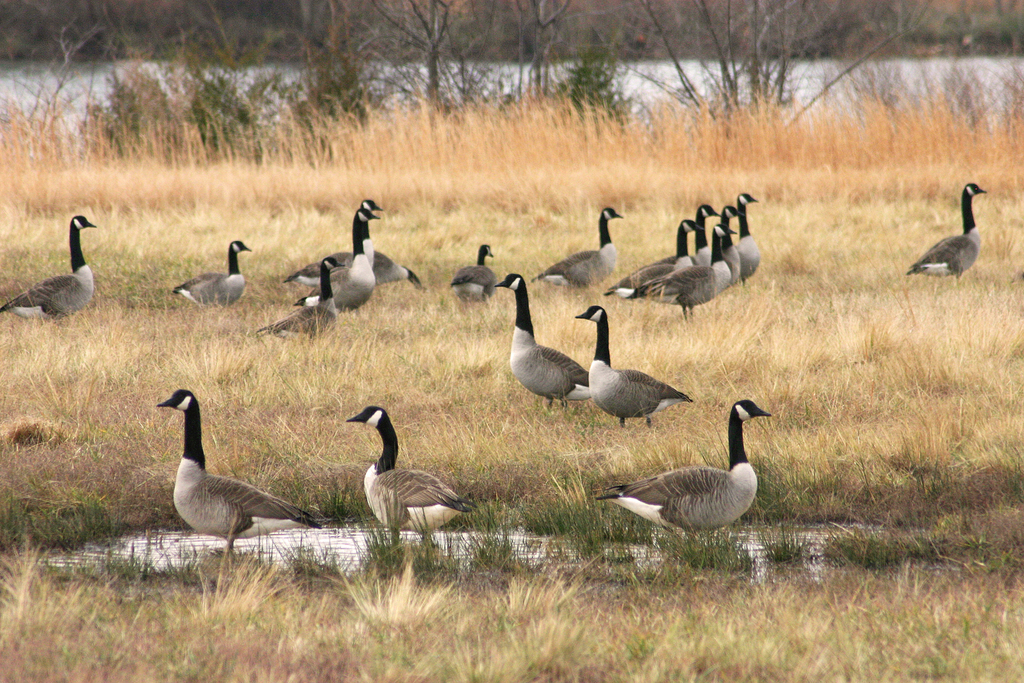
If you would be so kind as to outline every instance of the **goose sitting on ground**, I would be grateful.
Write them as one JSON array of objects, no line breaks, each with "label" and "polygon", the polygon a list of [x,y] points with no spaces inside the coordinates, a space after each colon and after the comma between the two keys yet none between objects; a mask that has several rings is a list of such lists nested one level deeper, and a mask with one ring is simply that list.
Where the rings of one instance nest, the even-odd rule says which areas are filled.
[{"label": "goose sitting on ground", "polygon": [[325,297],[312,306],[304,307],[294,311],[284,318],[272,324],[258,330],[256,334],[267,333],[286,338],[302,334],[316,336],[335,323],[337,316],[337,311],[331,289],[331,269],[338,265],[336,260],[331,257],[327,257],[321,261],[320,269],[321,291],[325,293]]},{"label": "goose sitting on ground", "polygon": [[73,217],[70,222],[69,241],[72,273],[50,277],[34,285],[29,289],[15,297],[0,307],[0,312],[9,311],[23,318],[57,318],[72,314],[87,305],[94,294],[94,283],[92,271],[85,261],[80,245],[80,230],[96,226],[83,216],[79,215]]},{"label": "goose sitting on ground", "polygon": [[521,275],[512,273],[495,286],[511,289],[516,295],[516,315],[510,359],[511,370],[518,381],[531,392],[545,398],[549,408],[557,398],[565,408],[568,400],[585,400],[590,398],[589,376],[586,370],[572,359],[557,350],[537,344],[533,329],[526,283]]},{"label": "goose sitting on ground", "polygon": [[459,496],[438,478],[424,471],[395,469],[398,452],[398,439],[390,418],[384,409],[376,406],[370,406],[346,421],[367,423],[377,429],[382,439],[383,447],[381,456],[366,472],[364,479],[364,489],[367,501],[378,520],[387,527],[416,531],[424,533],[434,530],[461,513],[468,512],[475,507],[473,503]]},{"label": "goose sitting on ground", "polygon": [[585,287],[595,284],[611,274],[616,264],[616,248],[612,243],[608,227],[608,220],[623,217],[610,207],[602,210],[599,219],[599,229],[600,249],[577,252],[551,266],[534,278],[533,282],[539,280],[562,286]]},{"label": "goose sitting on ground", "polygon": [[708,241],[706,223],[707,219],[711,217],[718,217],[719,215],[710,205],[704,204],[698,208],[695,221],[696,227],[694,231],[695,235],[695,250],[692,258],[694,265],[711,266],[711,247]]},{"label": "goose sitting on ground", "polygon": [[249,484],[235,479],[207,473],[202,441],[200,408],[197,400],[191,392],[180,389],[157,407],[173,408],[184,412],[184,451],[177,471],[173,497],[175,508],[184,521],[198,533],[226,538],[226,552],[232,552],[235,539],[252,537],[286,529],[305,528],[321,528],[310,514],[283,500],[264,492]]},{"label": "goose sitting on ground", "polygon": [[683,308],[684,316],[688,316],[694,307],[708,302],[731,284],[731,272],[722,257],[721,238],[729,228],[719,225],[714,228],[712,241],[713,245],[712,255],[713,261],[712,266],[699,266],[672,272],[638,287],[630,298],[648,297],[662,303],[677,304]]},{"label": "goose sitting on ground", "polygon": [[497,278],[493,271],[485,265],[485,257],[494,257],[489,245],[485,244],[478,249],[477,265],[471,266],[466,266],[459,269],[454,275],[450,285],[457,296],[464,301],[485,301],[494,295]]},{"label": "goose sitting on ground", "polygon": [[679,225],[677,231],[677,250],[675,256],[668,257],[642,267],[638,269],[618,282],[605,292],[606,296],[615,294],[622,298],[630,298],[635,292],[636,288],[645,283],[674,271],[689,268],[694,265],[692,258],[688,255],[687,240],[688,233],[695,230],[696,224],[693,220],[685,219]]},{"label": "goose sitting on ground", "polygon": [[693,401],[690,397],[668,385],[642,372],[628,369],[624,370],[613,369],[610,364],[608,316],[601,306],[592,306],[575,318],[589,320],[597,323],[597,338],[595,354],[589,373],[591,398],[598,407],[611,415],[619,418],[620,426],[624,427],[626,418],[645,418],[647,425],[651,426],[651,415],[677,403]]},{"label": "goose sitting on ground", "polygon": [[[374,292],[376,281],[372,267],[364,251],[365,241],[362,236],[369,234],[368,222],[379,217],[360,207],[353,219],[352,235],[353,243],[353,256],[350,265],[338,267],[331,272],[331,284],[336,311],[356,310],[367,302]],[[295,306],[316,306],[321,299],[319,289],[295,302]]]},{"label": "goose sitting on ground", "polygon": [[750,235],[746,210],[747,204],[759,202],[748,193],[743,193],[738,196],[736,205],[739,222],[739,240],[736,246],[740,256],[740,279],[745,285],[745,280],[752,276],[757,269],[761,259],[759,248],[753,237]]},{"label": "goose sitting on ground", "polygon": [[730,524],[739,518],[752,504],[757,490],[757,475],[748,462],[743,443],[743,422],[752,418],[771,416],[748,399],[733,404],[729,419],[729,444],[730,462],[728,471],[705,466],[695,466],[669,471],[648,479],[611,487],[597,500],[609,500],[646,519],[666,527],[674,526],[689,529],[712,529]]},{"label": "goose sitting on ground", "polygon": [[243,242],[235,240],[229,245],[228,256],[228,273],[218,273],[212,272],[204,273],[176,287],[172,292],[183,295],[186,299],[202,305],[228,305],[238,300],[242,294],[245,287],[245,280],[239,271],[238,260],[238,254],[242,251],[251,251]]},{"label": "goose sitting on ground", "polygon": [[963,226],[963,234],[943,239],[926,252],[918,261],[913,264],[906,274],[922,273],[935,276],[954,275],[958,277],[975,262],[980,252],[980,235],[975,223],[972,206],[972,197],[986,192],[973,182],[966,185],[962,193],[961,203]]}]

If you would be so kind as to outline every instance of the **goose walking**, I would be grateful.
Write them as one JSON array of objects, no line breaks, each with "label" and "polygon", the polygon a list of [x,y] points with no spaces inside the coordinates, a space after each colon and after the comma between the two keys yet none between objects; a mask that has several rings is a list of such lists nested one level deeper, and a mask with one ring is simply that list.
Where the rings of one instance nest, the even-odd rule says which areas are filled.
[{"label": "goose walking", "polygon": [[176,475],[173,497],[175,508],[184,521],[197,532],[226,539],[226,552],[232,552],[235,539],[252,537],[286,529],[321,527],[310,514],[295,506],[240,480],[209,474],[206,469],[205,455],[202,443],[200,405],[192,392],[180,388],[168,399],[157,406],[176,409],[184,412],[184,451]]},{"label": "goose walking", "polygon": [[[369,234],[368,222],[379,218],[366,209],[360,208],[353,218],[352,236],[353,242],[353,256],[351,262],[347,267],[340,265],[330,273],[334,302],[337,311],[355,310],[367,302],[371,297],[376,285],[373,269],[365,252],[363,236]],[[321,291],[315,291],[295,302],[295,306],[316,306],[321,299]]]},{"label": "goose walking", "polygon": [[478,250],[477,264],[473,266],[466,266],[459,269],[454,275],[450,285],[452,289],[459,298],[465,301],[485,301],[493,296],[497,282],[496,276],[492,270],[485,265],[485,257],[494,257],[489,245],[483,243]]},{"label": "goose walking", "polygon": [[606,296],[614,294],[622,298],[630,298],[639,286],[673,271],[689,268],[694,265],[692,258],[688,255],[687,234],[696,230],[696,224],[693,220],[685,219],[679,225],[677,231],[677,246],[676,255],[668,257],[642,267],[627,276],[611,287],[605,292]]},{"label": "goose walking", "polygon": [[595,354],[589,373],[591,398],[599,408],[619,419],[620,426],[625,427],[625,419],[644,417],[648,426],[652,424],[651,415],[677,403],[693,401],[690,397],[665,383],[637,370],[615,370],[610,364],[608,315],[601,306],[592,306],[575,318],[589,320],[597,323],[597,338]]},{"label": "goose walking", "polygon": [[616,249],[611,239],[608,227],[608,220],[623,217],[610,207],[602,210],[599,219],[599,231],[600,249],[577,252],[551,266],[534,278],[533,281],[540,280],[561,286],[586,287],[596,283],[611,274],[616,264]]},{"label": "goose walking", "polygon": [[712,262],[711,255],[712,249],[707,239],[707,233],[706,222],[709,217],[719,217],[719,215],[709,204],[703,204],[697,209],[695,223],[696,223],[695,234],[695,249],[692,259],[695,265],[710,266]]},{"label": "goose walking", "polygon": [[398,439],[390,418],[384,409],[376,406],[368,406],[356,416],[349,418],[347,422],[363,422],[375,427],[382,438],[383,448],[380,458],[368,468],[364,477],[364,489],[367,501],[378,520],[387,527],[416,531],[424,533],[434,530],[461,513],[469,512],[475,507],[472,502],[461,497],[434,475],[420,470],[405,470],[395,469],[398,452]]},{"label": "goose walking", "polygon": [[332,290],[331,277],[331,269],[338,266],[337,261],[331,257],[327,257],[321,261],[320,268],[321,292],[324,296],[313,305],[301,308],[282,319],[258,330],[257,334],[266,333],[285,338],[295,336],[299,334],[318,335],[336,322],[337,312]]},{"label": "goose walking", "polygon": [[713,230],[712,266],[698,266],[670,273],[640,286],[630,298],[649,297],[661,303],[678,304],[683,308],[684,316],[688,316],[694,307],[710,301],[731,284],[731,272],[722,255],[721,238],[729,228],[718,225]]},{"label": "goose walking", "polygon": [[86,263],[82,252],[80,240],[80,230],[96,226],[83,216],[77,215],[70,220],[69,243],[72,273],[54,276],[43,280],[7,302],[0,308],[0,312],[9,311],[23,318],[57,318],[72,314],[87,305],[94,294],[94,281],[92,271]]},{"label": "goose walking", "polygon": [[495,286],[511,289],[516,295],[516,316],[511,349],[510,364],[513,374],[520,383],[531,392],[545,398],[549,408],[557,398],[565,408],[568,400],[585,400],[590,398],[589,376],[586,370],[572,359],[557,350],[537,344],[533,329],[526,283],[521,275],[512,273]]},{"label": "goose walking", "polygon": [[757,476],[748,461],[743,442],[743,422],[752,418],[771,416],[749,400],[741,400],[733,405],[729,419],[729,470],[703,466],[693,466],[666,472],[651,478],[632,483],[609,487],[597,500],[609,500],[642,517],[665,527],[675,526],[690,529],[712,529],[730,524],[739,518],[752,505],[757,489]]},{"label": "goose walking", "polygon": [[228,256],[228,274],[211,272],[204,273],[176,287],[173,292],[181,295],[187,299],[201,305],[228,305],[238,300],[241,296],[245,287],[245,277],[240,273],[238,263],[238,254],[243,251],[251,251],[243,242],[235,240],[229,245]]},{"label": "goose walking", "polygon": [[943,239],[932,247],[916,262],[909,269],[906,274],[922,273],[935,276],[955,275],[958,277],[975,262],[980,252],[980,235],[975,222],[972,205],[973,196],[987,192],[974,183],[968,183],[962,192],[961,203],[963,226],[963,234]]},{"label": "goose walking", "polygon": [[747,205],[759,201],[747,193],[738,195],[736,207],[739,224],[739,240],[736,246],[740,256],[740,279],[745,285],[745,280],[752,276],[757,269],[761,259],[759,248],[749,231],[746,209]]}]

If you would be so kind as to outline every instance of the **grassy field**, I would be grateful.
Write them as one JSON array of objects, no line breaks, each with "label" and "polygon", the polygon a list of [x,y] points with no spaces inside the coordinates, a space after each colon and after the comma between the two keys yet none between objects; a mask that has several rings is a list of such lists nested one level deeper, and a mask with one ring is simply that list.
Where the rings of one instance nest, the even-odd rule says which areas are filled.
[{"label": "grassy field", "polygon": [[[169,156],[158,140],[120,158],[102,144],[10,119],[0,145],[0,299],[67,268],[67,224],[79,212],[100,227],[83,233],[83,249],[97,277],[97,295],[85,310],[57,324],[0,317],[0,550],[9,566],[0,600],[0,658],[14,679],[394,680],[638,680],[743,678],[889,680],[909,677],[1011,679],[1020,668],[1021,597],[1018,578],[1024,537],[1021,411],[1024,357],[1021,118],[968,117],[937,105],[902,113],[865,107],[856,116],[824,111],[791,124],[778,111],[719,121],[657,114],[650,123],[585,123],[562,111],[539,107],[503,115],[476,111],[445,118],[413,112],[374,116],[364,127],[323,130],[329,154],[296,134],[261,161],[207,157],[189,145]],[[331,571],[246,565],[220,584],[201,567],[179,575],[90,576],[39,568],[29,547],[69,547],[127,530],[181,528],[170,498],[181,447],[181,418],[154,407],[179,387],[193,390],[202,403],[209,468],[256,484],[338,522],[367,519],[360,480],[381,447],[375,431],[343,421],[371,403],[388,408],[400,438],[399,466],[429,469],[484,507],[460,524],[651,543],[660,541],[627,513],[590,502],[601,487],[689,464],[726,465],[726,414],[733,401],[749,397],[774,415],[747,428],[746,447],[760,478],[759,496],[743,521],[776,527],[831,522],[880,525],[885,533],[836,536],[828,550],[838,568],[817,584],[798,578],[752,587],[744,571],[700,571],[687,565],[661,576],[609,566],[605,556],[573,572],[514,566],[401,578],[401,561],[348,580]],[[749,220],[764,257],[758,274],[683,319],[679,308],[535,285],[530,290],[537,338],[590,365],[595,329],[573,317],[597,302],[610,311],[612,365],[647,371],[695,398],[625,429],[591,404],[549,409],[517,383],[507,368],[515,301],[502,289],[486,305],[462,305],[447,288],[453,270],[474,260],[479,243],[492,244],[495,272],[533,275],[572,250],[597,247],[597,213],[611,205],[626,217],[610,224],[622,274],[673,251],[675,226],[705,201],[721,208],[743,191],[756,196]],[[376,247],[417,272],[427,289],[391,283],[320,339],[285,341],[254,336],[254,330],[285,315],[302,290],[280,280],[325,252],[350,248],[351,214],[366,196],[387,210],[372,227]],[[979,262],[959,280],[904,276],[908,266],[937,239],[960,232],[959,191],[971,180],[989,191],[974,202],[983,245]],[[254,249],[240,258],[247,293],[229,309],[199,309],[170,290],[199,271],[224,269],[227,244],[236,238]]]}]

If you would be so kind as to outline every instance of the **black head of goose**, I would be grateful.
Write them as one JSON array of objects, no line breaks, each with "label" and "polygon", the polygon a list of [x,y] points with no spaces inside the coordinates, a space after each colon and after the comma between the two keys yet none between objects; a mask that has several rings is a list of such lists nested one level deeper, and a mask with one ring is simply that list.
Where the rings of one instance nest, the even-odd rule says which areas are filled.
[{"label": "black head of goose", "polygon": [[228,305],[238,300],[244,291],[245,285],[245,280],[239,270],[238,259],[238,254],[243,251],[252,251],[243,242],[235,240],[229,245],[228,254],[228,273],[220,273],[212,272],[204,273],[176,287],[173,292],[181,295],[187,299],[201,305]]},{"label": "black head of goose", "polygon": [[436,529],[460,513],[469,512],[474,508],[473,503],[461,497],[434,475],[418,470],[397,470],[398,441],[396,432],[386,411],[378,406],[369,406],[346,421],[366,423],[376,428],[382,439],[383,449],[380,458],[367,469],[364,478],[364,489],[367,501],[378,520],[387,527],[417,531],[424,533]]},{"label": "black head of goose", "polygon": [[612,242],[608,226],[609,220],[623,217],[612,208],[608,207],[601,211],[599,218],[599,231],[600,249],[577,252],[551,266],[534,278],[533,282],[539,280],[562,286],[585,287],[595,284],[609,275],[615,268],[617,255],[615,246]]},{"label": "black head of goose", "polygon": [[730,274],[730,280],[729,285],[735,284],[740,278],[741,263],[739,253],[732,240],[731,235],[736,233],[729,227],[731,218],[737,217],[738,213],[736,208],[730,205],[723,208],[720,215],[721,219],[720,225],[723,229],[723,233],[720,237],[722,244],[722,259],[727,264]]},{"label": "black head of goose", "polygon": [[492,270],[485,265],[485,258],[489,257],[493,258],[491,247],[486,244],[479,246],[476,265],[461,267],[453,276],[450,285],[456,296],[465,301],[484,301],[493,296],[497,282],[496,276]]},{"label": "black head of goose", "polygon": [[[319,270],[320,260],[309,264],[284,279],[284,283],[293,282],[314,288],[319,286]],[[367,229],[363,237],[363,250],[372,267],[375,262],[375,254],[373,244]],[[341,266],[349,266],[353,258],[353,253],[348,251],[334,253],[329,255],[336,260]],[[360,209],[367,212],[384,211],[373,199],[365,199],[360,204]]]},{"label": "black head of goose", "polygon": [[637,370],[615,370],[610,365],[608,314],[601,306],[592,306],[575,318],[593,321],[597,324],[597,336],[595,354],[589,373],[590,396],[596,405],[609,414],[619,418],[620,426],[624,427],[626,418],[645,418],[647,425],[651,427],[651,415],[677,403],[693,401],[690,397],[665,383]]},{"label": "black head of goose", "polygon": [[747,215],[747,205],[759,201],[747,193],[743,193],[738,196],[736,205],[739,224],[739,240],[736,246],[740,256],[740,279],[745,285],[745,280],[752,276],[759,266],[761,258],[758,246],[754,239],[750,234]]},{"label": "black head of goose", "polygon": [[27,290],[0,306],[0,312],[9,311],[23,318],[57,318],[72,314],[88,304],[94,294],[94,281],[92,271],[85,261],[80,242],[80,230],[96,226],[83,216],[77,215],[70,220],[69,245],[72,273],[48,278],[37,283]]},{"label": "black head of goose", "polygon": [[688,255],[687,234],[696,230],[696,223],[689,219],[685,219],[678,225],[676,244],[676,254],[639,268],[605,291],[606,296],[614,294],[626,299],[635,298],[636,289],[643,284],[674,271],[689,268],[694,265],[692,258]]},{"label": "black head of goose", "polygon": [[743,441],[743,423],[751,418],[771,416],[749,400],[741,400],[733,405],[729,415],[729,470],[723,470],[702,465],[669,471],[653,477],[632,483],[612,486],[597,500],[609,500],[644,518],[663,526],[690,529],[710,529],[730,524],[739,518],[752,504],[757,492],[757,476],[747,459]]},{"label": "black head of goose", "polygon": [[157,406],[176,409],[184,412],[184,450],[176,475],[173,497],[175,508],[184,521],[197,532],[226,539],[226,550],[231,552],[235,539],[252,537],[285,529],[321,527],[310,514],[291,504],[240,480],[208,474],[206,467],[199,403],[192,392],[180,388],[168,399]]},{"label": "black head of goose", "polygon": [[325,295],[318,299],[316,303],[296,310],[284,318],[272,324],[259,329],[256,334],[267,333],[286,338],[300,334],[317,335],[335,323],[337,316],[337,311],[332,293],[331,271],[340,264],[332,257],[325,257],[320,264],[320,274],[321,292]]},{"label": "black head of goose", "polygon": [[954,275],[958,277],[974,263],[980,253],[980,236],[974,218],[972,204],[973,196],[987,192],[974,183],[968,183],[963,190],[961,198],[961,206],[963,226],[963,234],[945,238],[932,247],[907,271],[907,275],[918,273],[936,276]]},{"label": "black head of goose", "polygon": [[554,349],[537,344],[534,334],[525,279],[519,273],[512,273],[495,286],[513,290],[516,300],[516,316],[510,358],[510,367],[517,380],[531,392],[545,398],[549,407],[557,398],[565,408],[568,400],[585,400],[590,398],[589,375],[585,369],[566,355]]},{"label": "black head of goose", "polygon": [[698,209],[696,213],[695,224],[695,250],[692,258],[694,265],[711,266],[711,247],[708,241],[706,223],[707,219],[713,217],[719,217],[719,215],[709,204],[703,204]]}]

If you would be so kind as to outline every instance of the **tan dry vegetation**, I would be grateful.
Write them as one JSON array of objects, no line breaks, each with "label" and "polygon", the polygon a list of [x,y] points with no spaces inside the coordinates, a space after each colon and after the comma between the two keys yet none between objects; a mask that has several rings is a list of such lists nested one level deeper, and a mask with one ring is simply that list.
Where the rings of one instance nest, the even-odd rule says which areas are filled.
[{"label": "tan dry vegetation", "polygon": [[883,576],[860,571],[834,571],[824,583],[785,582],[754,586],[741,581],[706,581],[696,577],[671,588],[590,585],[543,578],[462,589],[418,583],[409,573],[386,582],[371,578],[329,583],[314,592],[284,571],[242,563],[218,589],[197,590],[167,578],[143,584],[81,577],[71,581],[41,569],[32,553],[8,559],[0,586],[0,653],[10,680],[171,680],[213,678],[218,680],[373,681],[443,680],[458,681],[750,680],[768,678],[781,681],[946,679],[951,680],[1016,680],[1024,663],[1015,636],[1024,626],[1020,585],[994,574],[906,570]]}]

